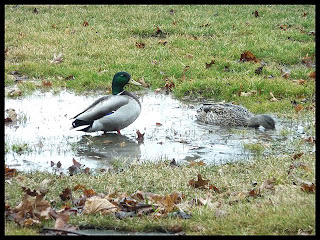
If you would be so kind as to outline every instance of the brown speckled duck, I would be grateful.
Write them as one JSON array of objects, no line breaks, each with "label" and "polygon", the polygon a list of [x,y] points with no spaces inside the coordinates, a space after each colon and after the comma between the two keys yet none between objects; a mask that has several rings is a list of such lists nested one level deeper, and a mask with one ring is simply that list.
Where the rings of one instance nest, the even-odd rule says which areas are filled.
[{"label": "brown speckled duck", "polygon": [[245,108],[241,106],[227,103],[212,103],[210,104],[204,104],[201,108],[197,110],[197,119],[204,123],[223,126],[245,126],[257,128],[262,125],[265,129],[275,129],[275,123],[274,119],[267,115],[263,114],[259,115],[255,115]]}]

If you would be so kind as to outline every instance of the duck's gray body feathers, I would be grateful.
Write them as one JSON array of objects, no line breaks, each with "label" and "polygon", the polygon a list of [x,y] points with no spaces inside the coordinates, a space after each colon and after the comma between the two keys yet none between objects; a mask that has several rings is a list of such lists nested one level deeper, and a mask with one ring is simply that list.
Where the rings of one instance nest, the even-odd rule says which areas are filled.
[{"label": "duck's gray body feathers", "polygon": [[137,97],[126,91],[124,91],[116,95],[105,96],[98,99],[92,104],[82,112],[75,116],[74,119],[76,119],[72,124],[74,128],[81,126],[88,126],[81,130],[86,132],[105,131],[105,132],[112,131],[117,131],[122,129],[128,126],[136,120],[139,115],[141,111],[141,105]]},{"label": "duck's gray body feathers", "polygon": [[267,129],[273,129],[275,126],[275,122],[270,116],[266,115],[255,115],[245,108],[241,106],[232,104],[224,103],[213,103],[211,104],[204,104],[201,108],[197,110],[197,119],[204,123],[223,126],[240,126],[259,127],[260,125]]}]

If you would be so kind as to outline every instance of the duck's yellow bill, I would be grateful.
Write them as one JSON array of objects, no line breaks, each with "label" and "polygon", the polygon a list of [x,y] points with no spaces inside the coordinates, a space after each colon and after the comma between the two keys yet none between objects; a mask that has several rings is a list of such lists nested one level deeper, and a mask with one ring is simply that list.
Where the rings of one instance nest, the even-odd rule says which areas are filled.
[{"label": "duck's yellow bill", "polygon": [[131,84],[139,86],[143,85],[141,84],[140,83],[136,81],[131,78],[128,83]]}]

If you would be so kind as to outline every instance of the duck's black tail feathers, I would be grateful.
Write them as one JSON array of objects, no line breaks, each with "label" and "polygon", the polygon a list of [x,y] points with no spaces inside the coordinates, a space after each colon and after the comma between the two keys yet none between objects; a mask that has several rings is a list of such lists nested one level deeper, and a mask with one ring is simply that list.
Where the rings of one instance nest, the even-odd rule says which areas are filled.
[{"label": "duck's black tail feathers", "polygon": [[82,126],[85,127],[81,129],[77,129],[75,130],[87,132],[90,127],[92,127],[94,121],[89,121],[77,119],[73,121],[72,124],[73,128],[77,128]]}]

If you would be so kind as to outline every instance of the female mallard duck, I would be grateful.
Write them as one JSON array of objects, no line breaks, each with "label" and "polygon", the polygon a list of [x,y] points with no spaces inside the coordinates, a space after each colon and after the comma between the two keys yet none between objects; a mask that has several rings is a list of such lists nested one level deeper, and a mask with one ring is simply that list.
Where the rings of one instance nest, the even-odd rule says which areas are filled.
[{"label": "female mallard duck", "polygon": [[260,115],[255,115],[245,108],[244,107],[232,104],[216,103],[206,104],[197,110],[197,119],[202,122],[210,124],[226,126],[245,126],[257,128],[262,125],[265,129],[275,129],[275,121],[270,116],[262,114]]},{"label": "female mallard duck", "polygon": [[114,75],[112,83],[112,95],[105,96],[98,99],[94,102],[87,108],[83,111],[71,119],[75,119],[72,123],[72,128],[82,127],[79,131],[91,132],[100,131],[108,132],[109,131],[117,131],[120,135],[120,130],[128,126],[135,121],[140,114],[141,110],[141,104],[136,96],[133,94],[124,90],[124,86],[127,84],[141,85],[141,84],[133,80],[130,75],[126,72],[119,72]]}]

